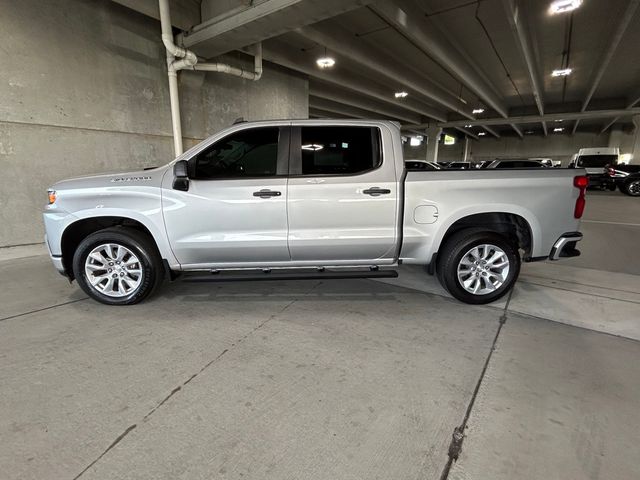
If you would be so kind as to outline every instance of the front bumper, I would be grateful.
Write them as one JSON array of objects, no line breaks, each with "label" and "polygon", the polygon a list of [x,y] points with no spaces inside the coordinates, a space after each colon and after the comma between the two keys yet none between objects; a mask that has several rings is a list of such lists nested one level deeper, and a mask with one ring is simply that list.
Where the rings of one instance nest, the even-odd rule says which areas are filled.
[{"label": "front bumper", "polygon": [[67,276],[61,255],[54,255],[52,252],[46,235],[45,234],[44,242],[47,248],[50,258],[56,269],[62,276]]},{"label": "front bumper", "polygon": [[578,232],[569,232],[561,235],[552,247],[549,257],[550,260],[558,260],[561,258],[567,258],[579,256],[582,253],[576,249],[576,245],[583,237],[582,233]]}]

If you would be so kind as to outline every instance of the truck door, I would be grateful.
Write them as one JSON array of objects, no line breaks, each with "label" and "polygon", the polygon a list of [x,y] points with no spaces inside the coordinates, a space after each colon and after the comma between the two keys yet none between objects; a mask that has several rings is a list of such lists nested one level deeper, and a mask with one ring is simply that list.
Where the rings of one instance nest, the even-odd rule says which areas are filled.
[{"label": "truck door", "polygon": [[[380,129],[374,126],[304,126],[292,127],[289,182],[288,189],[289,250],[293,261],[321,262],[325,264],[373,263],[380,264],[391,263],[395,254],[398,225],[398,185],[393,157],[383,159],[383,140]],[[386,145],[392,153],[390,134]]]},{"label": "truck door", "polygon": [[287,244],[287,201],[286,178],[289,148],[289,126],[243,128],[233,132],[205,148],[189,160],[189,191],[182,191],[172,188],[173,178],[172,172],[168,172],[163,182],[163,212],[168,238],[176,258],[183,266],[255,263],[265,264],[290,260]]}]

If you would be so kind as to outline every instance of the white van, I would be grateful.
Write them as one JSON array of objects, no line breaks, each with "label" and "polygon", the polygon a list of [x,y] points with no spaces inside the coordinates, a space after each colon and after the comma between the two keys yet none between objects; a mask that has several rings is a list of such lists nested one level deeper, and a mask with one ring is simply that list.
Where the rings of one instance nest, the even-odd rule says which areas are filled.
[{"label": "white van", "polygon": [[603,169],[609,165],[613,165],[617,164],[619,155],[619,147],[597,147],[595,148],[586,148],[580,149],[575,159],[572,163],[575,168],[585,168],[588,174],[598,174],[602,173]]},{"label": "white van", "polygon": [[619,147],[598,147],[594,148],[586,148],[580,149],[577,155],[568,168],[584,168],[589,178],[589,187],[613,190],[616,188],[614,179],[607,173],[607,167],[617,164],[619,156]]}]

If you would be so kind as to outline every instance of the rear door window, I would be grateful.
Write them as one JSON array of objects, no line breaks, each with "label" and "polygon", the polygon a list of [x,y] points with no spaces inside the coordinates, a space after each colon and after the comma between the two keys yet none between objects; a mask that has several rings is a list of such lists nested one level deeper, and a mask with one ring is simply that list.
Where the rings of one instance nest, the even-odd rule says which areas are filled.
[{"label": "rear door window", "polygon": [[302,126],[300,136],[300,145],[301,171],[296,173],[313,176],[326,175],[356,175],[377,168],[382,162],[380,149],[379,130],[374,127],[328,126]]}]

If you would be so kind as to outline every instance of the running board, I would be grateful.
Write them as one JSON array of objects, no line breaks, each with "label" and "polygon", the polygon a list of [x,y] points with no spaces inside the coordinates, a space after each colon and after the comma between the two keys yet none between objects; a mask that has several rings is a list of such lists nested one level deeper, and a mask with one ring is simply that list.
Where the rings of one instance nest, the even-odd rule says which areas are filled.
[{"label": "running board", "polygon": [[243,281],[293,280],[336,279],[363,278],[395,278],[399,276],[396,270],[347,270],[343,271],[329,270],[321,270],[315,269],[311,271],[300,271],[300,269],[289,270],[283,269],[276,269],[278,270],[241,272],[235,271],[223,271],[208,273],[185,273],[182,277],[182,281],[187,282],[220,282]]}]

